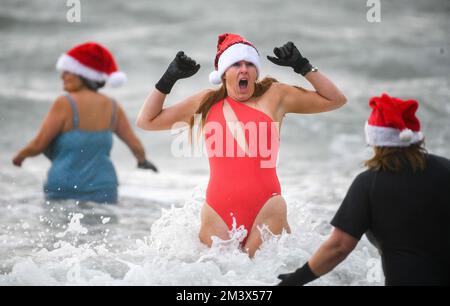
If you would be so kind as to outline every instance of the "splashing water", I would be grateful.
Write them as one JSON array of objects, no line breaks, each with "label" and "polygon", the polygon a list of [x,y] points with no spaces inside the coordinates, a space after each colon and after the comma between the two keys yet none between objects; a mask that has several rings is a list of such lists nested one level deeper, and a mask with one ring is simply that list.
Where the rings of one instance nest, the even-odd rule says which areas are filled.
[{"label": "splashing water", "polygon": [[230,240],[236,240],[240,243],[244,241],[244,240],[247,236],[248,232],[243,225],[240,225],[238,228],[237,225],[236,218],[234,217],[232,213],[231,212],[232,220],[232,227],[230,231],[229,232]]},{"label": "splashing water", "polygon": [[88,230],[80,224],[80,219],[84,218],[84,215],[79,213],[75,213],[70,220],[69,226],[68,227],[64,232],[55,234],[57,235],[54,236],[58,238],[63,238],[68,233],[83,234],[83,235],[87,234]]},{"label": "splashing water", "polygon": [[[96,216],[99,224],[81,224],[89,212],[69,211],[69,224],[65,227],[57,227],[58,232],[53,234],[54,242],[46,247],[36,248],[28,254],[17,255],[9,260],[11,267],[9,271],[0,276],[0,285],[203,285],[273,285],[277,283],[278,274],[292,271],[305,262],[328,234],[323,221],[314,217],[308,204],[290,203],[290,213],[288,217],[293,229],[292,234],[273,235],[266,226],[259,227],[264,242],[251,260],[246,253],[239,249],[239,245],[246,233],[245,229],[237,227],[235,222],[228,241],[213,237],[212,247],[208,248],[199,241],[198,236],[200,225],[200,209],[203,202],[204,186],[198,186],[183,206],[162,210],[162,214],[151,226],[149,235],[129,242],[125,247],[116,247],[111,242],[120,239],[120,234],[105,229],[101,234],[101,240],[96,233],[96,226],[104,227],[110,225],[103,223],[105,211]],[[376,266],[378,256],[364,239],[351,256],[332,273],[314,282],[315,285],[339,284],[353,285],[380,284],[382,280],[377,273],[368,278],[368,263]]]}]

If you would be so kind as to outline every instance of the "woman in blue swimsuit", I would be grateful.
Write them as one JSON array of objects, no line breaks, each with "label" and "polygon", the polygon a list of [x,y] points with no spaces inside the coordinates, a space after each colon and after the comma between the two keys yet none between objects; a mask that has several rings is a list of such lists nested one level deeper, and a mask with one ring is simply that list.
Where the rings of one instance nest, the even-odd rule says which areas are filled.
[{"label": "woman in blue swimsuit", "polygon": [[156,167],[146,159],[144,147],[134,133],[122,108],[112,99],[96,91],[107,83],[114,87],[122,85],[126,80],[125,75],[117,70],[117,66],[110,52],[102,46],[96,43],[84,43],[73,48],[59,58],[56,68],[62,72],[61,77],[66,94],[56,98],[36,137],[14,157],[13,164],[20,167],[25,159],[43,153],[52,161],[47,180],[44,186],[45,199],[72,199],[112,204],[117,202],[117,188],[118,182],[114,167],[110,159],[110,154],[114,132],[130,148],[138,162],[138,167],[157,171]]}]

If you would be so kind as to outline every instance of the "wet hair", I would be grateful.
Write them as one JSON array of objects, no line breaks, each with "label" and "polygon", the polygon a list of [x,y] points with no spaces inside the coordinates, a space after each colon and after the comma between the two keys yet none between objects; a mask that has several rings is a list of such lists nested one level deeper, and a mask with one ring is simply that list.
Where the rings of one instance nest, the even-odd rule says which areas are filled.
[{"label": "wet hair", "polygon": [[426,166],[427,151],[424,146],[424,140],[406,147],[374,147],[374,156],[370,159],[365,161],[364,163],[369,169],[377,171],[385,171],[400,172],[411,168],[413,172],[425,170]]},{"label": "wet hair", "polygon": [[91,80],[81,76],[77,76],[81,79],[82,82],[88,89],[96,92],[99,89],[105,86],[105,82],[103,80],[102,82],[96,81]]}]

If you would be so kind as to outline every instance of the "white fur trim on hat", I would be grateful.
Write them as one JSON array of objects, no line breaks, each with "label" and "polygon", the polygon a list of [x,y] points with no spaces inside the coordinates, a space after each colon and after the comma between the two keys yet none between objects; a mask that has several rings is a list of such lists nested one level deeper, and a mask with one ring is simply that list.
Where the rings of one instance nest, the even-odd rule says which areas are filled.
[{"label": "white fur trim on hat", "polygon": [[56,66],[57,69],[61,71],[67,71],[81,76],[86,78],[90,80],[101,82],[108,80],[108,75],[104,73],[99,72],[89,67],[84,65],[74,58],[66,54],[62,54],[58,59]]},{"label": "white fur trim on hat", "polygon": [[414,135],[414,133],[409,129],[404,129],[404,130],[400,132],[399,136],[400,140],[404,142],[408,142],[413,139]]},{"label": "white fur trim on hat", "polygon": [[108,77],[107,84],[112,87],[117,87],[121,86],[126,83],[127,79],[127,78],[126,74],[120,71],[118,71],[113,73]]},{"label": "white fur trim on hat", "polygon": [[223,82],[222,81],[221,77],[216,69],[209,74],[209,82],[214,85],[219,85]]},{"label": "white fur trim on hat", "polygon": [[218,69],[209,74],[209,78],[210,82],[215,85],[218,85],[222,83],[222,76],[225,71],[232,65],[237,62],[242,61],[246,61],[254,64],[257,70],[258,76],[261,70],[261,63],[259,55],[255,48],[249,45],[242,43],[237,43],[229,47],[223,52],[219,58],[218,63]]},{"label": "white fur trim on hat", "polygon": [[370,146],[385,147],[406,147],[410,145],[421,141],[424,137],[422,132],[413,132],[412,130],[408,129],[401,131],[399,129],[387,127],[382,127],[370,125],[366,121],[365,127],[366,141]]}]

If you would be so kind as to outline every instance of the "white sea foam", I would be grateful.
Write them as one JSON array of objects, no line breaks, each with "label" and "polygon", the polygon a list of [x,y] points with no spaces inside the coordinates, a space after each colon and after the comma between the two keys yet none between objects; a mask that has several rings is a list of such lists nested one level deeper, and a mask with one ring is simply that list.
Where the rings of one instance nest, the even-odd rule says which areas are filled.
[{"label": "white sea foam", "polygon": [[[265,227],[260,228],[264,243],[251,260],[238,246],[243,234],[235,228],[229,240],[224,241],[214,236],[212,248],[208,248],[199,241],[198,236],[200,224],[199,214],[204,198],[205,185],[200,185],[194,189],[192,194],[181,207],[162,208],[162,215],[149,227],[148,234],[138,239],[121,242],[126,247],[114,247],[110,242],[117,239],[118,233],[109,236],[109,232],[103,232],[100,239],[89,236],[95,229],[92,224],[82,224],[83,217],[82,213],[73,213],[65,231],[56,233],[53,245],[42,248],[36,248],[27,254],[18,255],[9,259],[10,271],[0,276],[0,285],[179,285],[273,285],[277,283],[278,274],[292,271],[308,259],[321,242],[325,240],[329,232],[329,227],[313,213],[312,204],[293,202],[289,203],[289,219],[293,230],[291,234],[274,235]],[[380,284],[381,279],[368,278],[369,269],[378,258],[372,247],[364,239],[348,260],[329,275],[315,282],[316,285],[337,284],[347,285]],[[100,222],[95,226],[108,226]],[[104,216],[99,216],[98,220],[104,220]],[[87,240],[81,241],[84,236]]]}]

